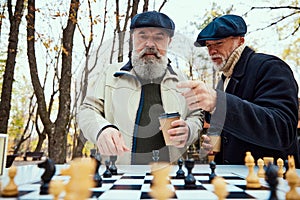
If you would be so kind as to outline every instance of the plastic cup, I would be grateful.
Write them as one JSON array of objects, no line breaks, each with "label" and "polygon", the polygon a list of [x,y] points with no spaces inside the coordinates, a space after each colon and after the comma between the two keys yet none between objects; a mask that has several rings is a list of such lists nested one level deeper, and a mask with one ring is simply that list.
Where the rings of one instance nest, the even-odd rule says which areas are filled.
[{"label": "plastic cup", "polygon": [[220,135],[208,135],[210,138],[212,146],[213,144],[213,150],[211,151],[216,152],[220,152],[221,143],[221,139]]}]

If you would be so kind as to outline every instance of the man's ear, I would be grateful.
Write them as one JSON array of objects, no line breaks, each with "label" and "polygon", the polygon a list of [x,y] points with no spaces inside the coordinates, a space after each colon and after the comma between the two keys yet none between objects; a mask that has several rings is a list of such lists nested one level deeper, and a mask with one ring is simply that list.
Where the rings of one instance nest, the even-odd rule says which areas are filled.
[{"label": "man's ear", "polygon": [[170,36],[170,39],[168,43],[169,46],[172,41],[172,38]]},{"label": "man's ear", "polygon": [[240,45],[244,44],[245,40],[245,38],[244,37],[240,37]]}]

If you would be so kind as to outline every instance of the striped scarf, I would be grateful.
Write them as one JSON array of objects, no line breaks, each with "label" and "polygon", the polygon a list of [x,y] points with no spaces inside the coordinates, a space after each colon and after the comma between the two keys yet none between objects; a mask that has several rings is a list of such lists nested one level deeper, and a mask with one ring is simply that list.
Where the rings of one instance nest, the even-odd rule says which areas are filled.
[{"label": "striped scarf", "polygon": [[226,63],[222,69],[221,70],[226,77],[229,78],[230,78],[233,72],[234,68],[240,57],[246,45],[244,44],[240,46],[234,50],[228,59]]}]

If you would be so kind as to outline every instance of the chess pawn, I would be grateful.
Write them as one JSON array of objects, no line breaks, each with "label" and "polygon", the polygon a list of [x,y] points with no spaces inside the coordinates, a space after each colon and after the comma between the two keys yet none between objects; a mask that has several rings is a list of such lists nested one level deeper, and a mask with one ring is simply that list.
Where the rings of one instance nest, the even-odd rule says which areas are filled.
[{"label": "chess pawn", "polygon": [[261,185],[259,181],[259,179],[255,172],[254,173],[254,168],[255,164],[253,156],[252,157],[251,152],[246,152],[245,163],[245,164],[248,168],[249,172],[247,177],[246,178],[247,183],[246,186],[248,188],[256,189],[261,187]]},{"label": "chess pawn", "polygon": [[264,162],[263,159],[259,158],[257,161],[258,168],[257,175],[259,178],[264,178],[265,176],[264,166]]},{"label": "chess pawn", "polygon": [[108,161],[107,159],[105,162],[106,169],[103,174],[104,179],[105,178],[109,178],[112,177],[112,174],[109,169],[110,163],[109,159]]},{"label": "chess pawn", "polygon": [[14,197],[18,196],[18,190],[17,186],[14,181],[15,175],[16,177],[17,169],[15,166],[14,166],[10,167],[10,168],[8,172],[9,179],[9,183],[4,187],[1,193],[2,196],[7,197]]},{"label": "chess pawn", "polygon": [[117,171],[117,167],[116,167],[115,163],[117,159],[117,156],[113,155],[115,156],[110,156],[111,166],[110,165],[109,169],[112,175],[118,175]]},{"label": "chess pawn", "polygon": [[209,164],[210,166],[211,172],[209,176],[209,183],[211,183],[213,179],[217,176],[215,172],[216,167],[216,163],[213,161],[212,160]]},{"label": "chess pawn", "polygon": [[197,187],[196,184],[196,180],[192,173],[192,169],[194,168],[194,159],[188,159],[186,160],[185,161],[185,166],[188,172],[188,173],[184,180],[185,184],[184,187],[186,188],[193,189]]},{"label": "chess pawn", "polygon": [[288,182],[289,187],[290,185],[290,189],[286,194],[286,200],[299,200],[300,198],[300,196],[296,189],[296,188],[298,181],[299,178],[295,170],[290,170],[286,172],[286,179]]},{"label": "chess pawn", "polygon": [[284,170],[283,169],[284,163],[282,159],[280,158],[277,159],[278,173],[278,177],[283,178]]},{"label": "chess pawn", "polygon": [[212,183],[214,187],[214,193],[218,196],[218,200],[225,200],[229,193],[228,192],[226,188],[227,188],[227,185],[224,178],[216,176],[212,181]]},{"label": "chess pawn", "polygon": [[184,179],[185,177],[185,173],[182,168],[183,164],[183,160],[180,158],[179,158],[177,163],[179,168],[177,172],[176,173],[176,178],[179,179]]}]

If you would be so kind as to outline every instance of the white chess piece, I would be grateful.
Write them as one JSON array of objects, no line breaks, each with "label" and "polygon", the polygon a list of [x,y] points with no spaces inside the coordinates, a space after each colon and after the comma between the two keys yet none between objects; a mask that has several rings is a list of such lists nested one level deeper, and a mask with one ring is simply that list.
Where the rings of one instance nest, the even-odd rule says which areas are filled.
[{"label": "white chess piece", "polygon": [[245,164],[248,168],[249,172],[247,177],[246,178],[247,183],[246,186],[248,188],[256,189],[261,187],[258,176],[254,172],[254,168],[255,164],[253,156],[252,157],[251,152],[246,152],[245,163]]},{"label": "white chess piece", "polygon": [[9,168],[8,173],[9,179],[9,183],[5,186],[1,192],[1,195],[5,197],[14,197],[18,196],[18,190],[17,186],[14,181],[14,179],[17,173],[17,168],[14,166],[13,166]]}]

